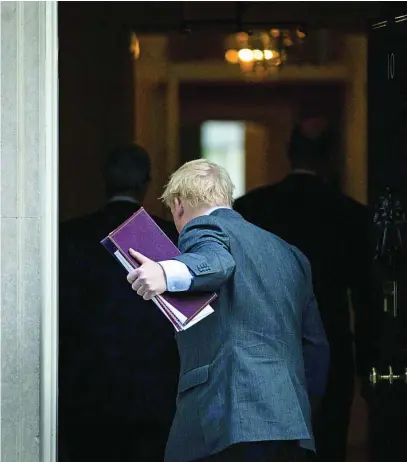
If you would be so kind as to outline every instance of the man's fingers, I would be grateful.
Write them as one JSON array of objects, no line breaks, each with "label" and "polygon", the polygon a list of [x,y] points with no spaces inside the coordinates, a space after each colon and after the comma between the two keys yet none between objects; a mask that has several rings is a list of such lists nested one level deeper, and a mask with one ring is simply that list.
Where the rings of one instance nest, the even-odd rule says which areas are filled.
[{"label": "man's fingers", "polygon": [[132,287],[137,293],[140,296],[145,300],[151,300],[154,296],[154,292],[148,290],[145,286],[141,286],[136,289],[135,286],[137,284],[137,280],[136,283],[134,283]]},{"label": "man's fingers", "polygon": [[141,286],[142,288],[142,282],[141,284],[140,280],[135,280],[137,281],[134,281],[132,285],[132,289],[137,292],[140,288]]},{"label": "man's fingers", "polygon": [[143,296],[147,292],[145,287],[143,286],[139,287],[137,289],[133,287],[133,291],[134,290],[136,291],[138,295]]},{"label": "man's fingers", "polygon": [[149,291],[148,291],[143,295],[143,299],[146,300],[150,300],[154,297],[154,293]]},{"label": "man's fingers", "polygon": [[134,249],[129,249],[129,253],[131,257],[132,257],[142,265],[143,264],[150,261],[150,259],[140,253],[133,250]]},{"label": "man's fingers", "polygon": [[150,300],[159,293],[163,293],[166,290],[165,275],[161,266],[148,259],[148,258],[132,249],[129,249],[129,254],[135,259],[141,263],[140,267],[129,272],[127,279],[134,291],[146,300]]},{"label": "man's fingers", "polygon": [[135,269],[128,273],[127,278],[128,282],[131,284],[133,284],[138,278],[140,274],[139,273],[139,269]]}]

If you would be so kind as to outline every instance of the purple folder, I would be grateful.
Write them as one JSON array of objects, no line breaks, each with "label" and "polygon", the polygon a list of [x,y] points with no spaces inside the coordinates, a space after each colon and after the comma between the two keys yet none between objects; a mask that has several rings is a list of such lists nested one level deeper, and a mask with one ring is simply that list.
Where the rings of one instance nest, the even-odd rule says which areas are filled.
[{"label": "purple folder", "polygon": [[[154,261],[169,260],[181,254],[178,249],[142,207],[101,242],[110,253],[129,271],[140,266],[129,254],[129,249],[132,248]],[[216,294],[189,292],[171,293],[167,292],[152,299],[178,331],[186,329],[213,312],[210,303],[216,298]]]}]

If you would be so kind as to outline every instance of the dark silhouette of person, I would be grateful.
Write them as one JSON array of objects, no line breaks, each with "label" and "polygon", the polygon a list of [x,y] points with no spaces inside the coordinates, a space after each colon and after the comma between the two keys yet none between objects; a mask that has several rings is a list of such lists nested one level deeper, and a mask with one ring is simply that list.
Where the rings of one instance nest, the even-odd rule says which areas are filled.
[{"label": "dark silhouette of person", "polygon": [[[132,291],[126,280],[125,271],[100,244],[101,240],[140,208],[150,181],[150,161],[147,152],[139,146],[131,144],[118,147],[108,154],[104,170],[107,198],[107,204],[96,213],[64,223],[60,228],[60,350],[59,403],[60,436],[70,462],[94,461],[103,462],[162,462],[167,438],[175,410],[176,391],[179,371],[179,360],[173,327],[151,301],[145,301]],[[175,243],[177,237],[175,226],[154,216],[157,223]]]},{"label": "dark silhouette of person", "polygon": [[[371,261],[368,231],[370,218],[367,208],[326,183],[323,178],[328,173],[334,137],[322,116],[314,115],[305,118],[292,132],[288,153],[292,168],[291,173],[280,183],[257,188],[235,201],[234,208],[250,222],[277,235],[301,250],[310,259],[313,275],[314,290],[331,350],[331,362],[327,390],[314,420],[314,428],[318,461],[329,462],[346,462],[347,436],[354,391],[355,365],[354,356],[354,341],[356,345],[356,366],[361,377],[365,378],[371,363],[369,316],[369,301]],[[350,304],[354,310],[355,336],[352,332]]]}]

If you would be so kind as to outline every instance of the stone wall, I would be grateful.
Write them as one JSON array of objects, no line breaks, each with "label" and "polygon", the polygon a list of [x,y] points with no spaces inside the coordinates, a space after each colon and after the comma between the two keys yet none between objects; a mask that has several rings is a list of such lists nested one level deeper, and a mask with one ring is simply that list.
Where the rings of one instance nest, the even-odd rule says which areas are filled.
[{"label": "stone wall", "polygon": [[[54,227],[50,185],[51,171],[57,171],[49,160],[58,155],[53,140],[56,125],[51,122],[50,102],[56,103],[55,85],[50,79],[50,70],[56,63],[56,54],[52,55],[52,49],[56,47],[56,2],[1,2],[1,235],[1,451],[0,458],[2,462],[31,462],[56,460],[51,454],[54,443],[50,437],[53,420],[50,403],[56,370],[50,359],[50,352],[56,345],[55,329],[50,328],[50,318],[44,319],[42,313],[56,311],[56,305],[52,308],[50,302],[55,299],[56,273],[52,263],[55,258],[56,242],[51,231]],[[49,241],[49,250],[45,247],[45,235]],[[40,390],[48,390],[46,397]]]}]

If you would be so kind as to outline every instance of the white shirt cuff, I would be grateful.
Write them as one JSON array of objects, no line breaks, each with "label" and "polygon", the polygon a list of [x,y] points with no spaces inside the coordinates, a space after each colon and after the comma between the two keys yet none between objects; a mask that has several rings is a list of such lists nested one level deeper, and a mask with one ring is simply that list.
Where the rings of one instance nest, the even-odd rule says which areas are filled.
[{"label": "white shirt cuff", "polygon": [[192,276],[187,266],[183,263],[176,260],[166,260],[159,263],[163,269],[166,277],[167,285],[167,290],[170,292],[179,292],[186,291],[190,288],[192,281]]}]

